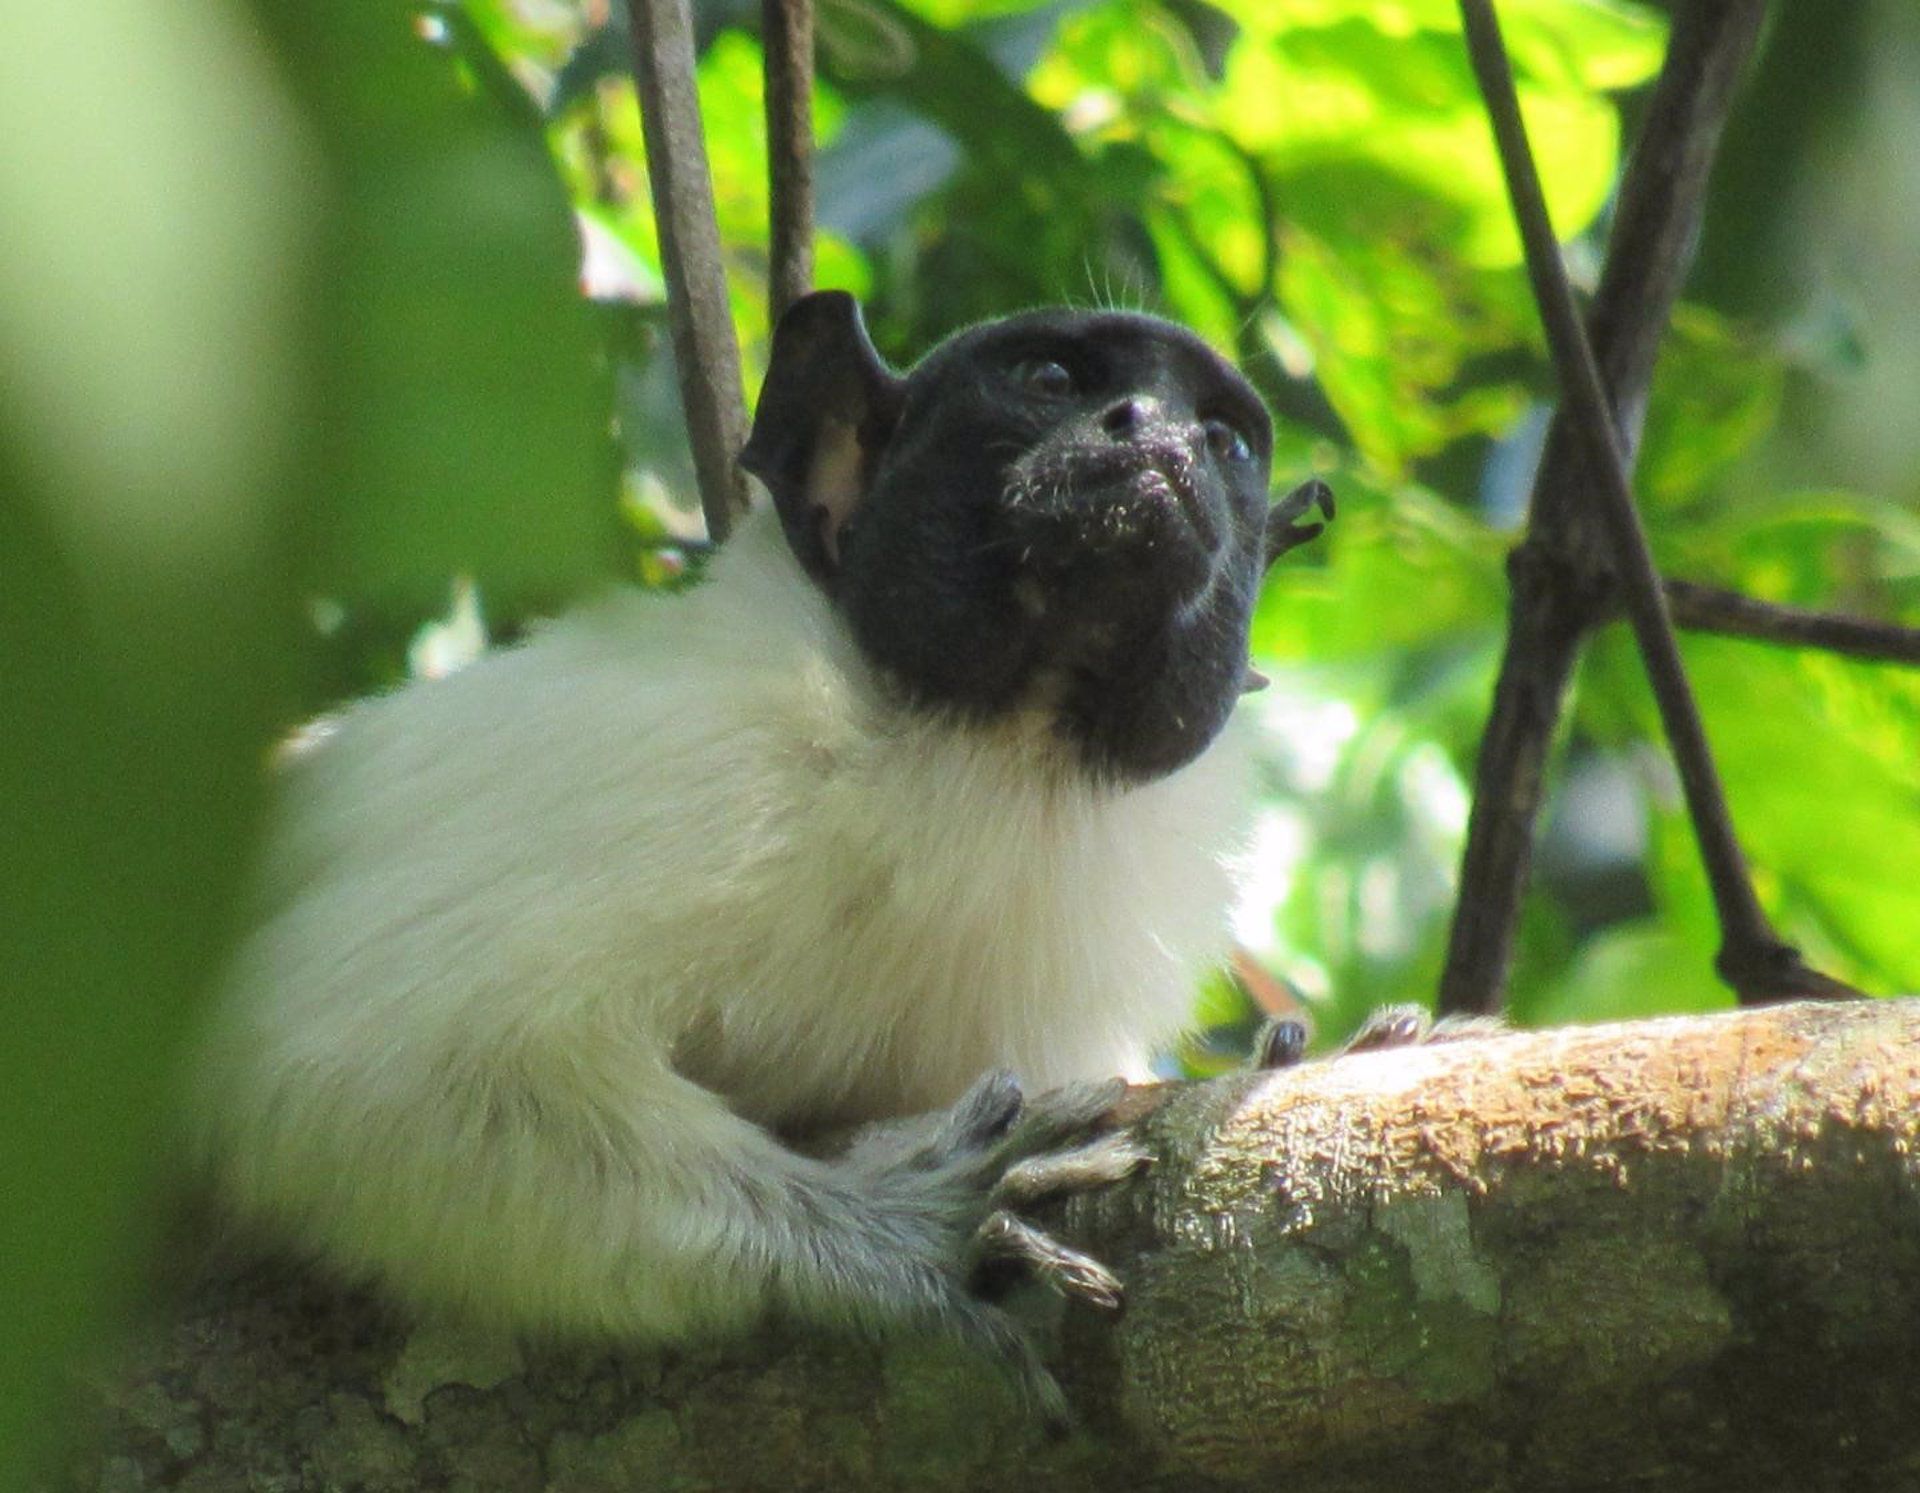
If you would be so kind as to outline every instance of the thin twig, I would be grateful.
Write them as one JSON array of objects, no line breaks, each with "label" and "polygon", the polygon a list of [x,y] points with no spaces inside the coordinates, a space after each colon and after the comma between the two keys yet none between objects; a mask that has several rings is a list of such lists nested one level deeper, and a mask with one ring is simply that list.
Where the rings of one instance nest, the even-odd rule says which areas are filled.
[{"label": "thin twig", "polygon": [[1787,646],[1816,649],[1874,662],[1920,664],[1920,628],[1761,601],[1726,589],[1668,578],[1663,584],[1674,622],[1683,628]]},{"label": "thin twig", "polygon": [[1679,653],[1660,582],[1638,515],[1606,392],[1569,284],[1525,133],[1511,71],[1490,0],[1460,0],[1469,52],[1488,110],[1526,253],[1527,267],[1564,398],[1581,431],[1593,466],[1599,516],[1609,537],[1627,609],[1669,741],[1712,891],[1723,938],[1715,969],[1746,1000],[1847,993],[1845,987],[1808,969],[1772,928],[1753,889]]},{"label": "thin twig", "polygon": [[628,0],[637,81],[654,209],[668,293],[669,322],[681,395],[707,529],[714,542],[724,540],[735,516],[746,507],[746,487],[735,461],[747,431],[738,348],[733,328],[695,82],[695,49],[688,0]]},{"label": "thin twig", "polygon": [[[1511,590],[1507,641],[1487,726],[1478,751],[1468,836],[1439,1004],[1448,1014],[1489,1013],[1500,1009],[1524,898],[1549,757],[1575,665],[1589,632],[1617,612],[1616,590],[1604,540],[1590,520],[1591,463],[1566,409],[1553,420],[1533,490],[1526,538],[1509,559]],[[1714,0],[1677,9],[1665,61],[1620,183],[1605,259],[1587,322],[1606,385],[1623,454],[1633,459],[1657,353],[1697,241],[1708,180],[1736,91],[1766,16],[1766,0]]]},{"label": "thin twig", "polygon": [[811,109],[814,48],[814,0],[762,0],[762,36],[770,191],[770,243],[769,296],[771,320],[777,322],[788,306],[812,289],[813,189],[813,137]]}]

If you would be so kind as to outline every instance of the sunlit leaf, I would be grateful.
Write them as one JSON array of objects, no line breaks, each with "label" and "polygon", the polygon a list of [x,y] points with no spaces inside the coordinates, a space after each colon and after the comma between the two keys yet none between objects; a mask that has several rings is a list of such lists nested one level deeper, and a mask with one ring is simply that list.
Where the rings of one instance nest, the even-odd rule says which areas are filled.
[{"label": "sunlit leaf", "polygon": [[[1920,922],[1906,913],[1920,879],[1920,840],[1900,830],[1920,816],[1920,682],[1909,673],[1808,651],[1783,650],[1747,642],[1697,637],[1684,642],[1688,670],[1736,826],[1762,893],[1791,938],[1794,919],[1825,943],[1841,963],[1835,972],[1884,990],[1920,987]],[[1598,719],[1606,696],[1615,727],[1658,738],[1657,716],[1624,638],[1617,630],[1583,675],[1582,718]],[[1704,878],[1675,799],[1655,868],[1664,903],[1714,948]]]},{"label": "sunlit leaf", "polygon": [[1254,624],[1255,655],[1325,662],[1351,655],[1384,654],[1466,638],[1484,642],[1498,626],[1504,585],[1500,570],[1501,542],[1458,511],[1415,487],[1386,492],[1334,475],[1340,501],[1339,518],[1321,540],[1312,564],[1299,554],[1282,560],[1270,574]]},{"label": "sunlit leaf", "polygon": [[[1461,211],[1458,250],[1469,263],[1515,263],[1518,247],[1487,125],[1458,31],[1457,7],[1302,3],[1228,7],[1247,29],[1232,55],[1218,107],[1226,128],[1283,170],[1337,160],[1371,163]],[[1591,90],[1645,80],[1661,57],[1658,27],[1641,27],[1608,48],[1586,6],[1516,7],[1508,25],[1524,113],[1557,228],[1570,237],[1588,225],[1611,188],[1618,134],[1615,112]],[[1594,61],[1575,65],[1591,49]]]}]

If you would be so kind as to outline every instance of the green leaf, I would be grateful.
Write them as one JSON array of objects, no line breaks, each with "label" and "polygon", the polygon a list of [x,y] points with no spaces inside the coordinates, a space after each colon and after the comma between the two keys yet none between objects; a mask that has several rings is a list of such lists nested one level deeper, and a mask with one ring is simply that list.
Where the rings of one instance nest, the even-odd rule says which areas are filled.
[{"label": "green leaf", "polygon": [[1741,836],[1768,899],[1787,918],[1805,918],[1807,932],[1829,946],[1843,974],[1885,991],[1920,989],[1920,919],[1912,916],[1914,889],[1920,886],[1920,837],[1906,832],[1920,817],[1920,680],[1910,671],[1856,663],[1816,652],[1788,652],[1725,640],[1693,639],[1685,654]]},{"label": "green leaf", "polygon": [[579,241],[542,133],[530,112],[508,109],[498,90],[466,87],[450,53],[421,39],[405,11],[336,1],[269,8],[280,50],[290,59],[334,183],[316,317],[326,332],[323,373],[330,413],[322,455],[330,467],[328,508],[312,527],[309,585],[333,594],[401,594],[433,606],[456,570],[473,575],[502,602],[563,589],[609,567],[614,555],[612,476],[601,349],[576,290]]},{"label": "green leaf", "polygon": [[1648,507],[1672,508],[1698,501],[1770,432],[1779,417],[1786,372],[1783,358],[1752,335],[1702,309],[1683,306],[1676,311],[1660,353],[1636,477],[1636,491]]},{"label": "green leaf", "polygon": [[[1905,990],[1920,987],[1920,922],[1909,915],[1915,885],[1920,885],[1920,841],[1902,831],[1920,812],[1920,681],[1905,671],[1742,641],[1693,636],[1683,638],[1684,657],[1735,825],[1764,903],[1789,941],[1799,940],[1828,971],[1876,990]],[[1581,677],[1580,719],[1588,729],[1600,723],[1618,739],[1660,738],[1657,717],[1626,631],[1617,627],[1601,637]],[[1705,879],[1677,791],[1669,789],[1651,866],[1656,894],[1670,927],[1685,928],[1710,959],[1719,942]]]},{"label": "green leaf", "polygon": [[[1246,28],[1230,59],[1218,109],[1226,128],[1283,170],[1332,160],[1365,161],[1460,209],[1459,251],[1470,264],[1503,265],[1518,262],[1519,250],[1484,112],[1461,42],[1457,9],[1452,3],[1378,5],[1310,0],[1266,6],[1242,2],[1227,8]],[[1557,229],[1569,238],[1589,224],[1611,190],[1618,129],[1615,111],[1594,91],[1643,81],[1656,68],[1661,54],[1659,26],[1629,18],[1623,10],[1557,3],[1511,6],[1502,11],[1530,136]]]},{"label": "green leaf", "polygon": [[6,1027],[0,1089],[0,1282],[0,1488],[38,1486],[28,1470],[70,1396],[74,1355],[126,1312],[150,1222],[141,1209],[175,1155],[168,1104],[195,997],[217,964],[254,829],[267,731],[289,694],[288,514],[306,494],[293,452],[310,430],[314,393],[303,381],[299,294],[321,192],[298,122],[244,16],[205,0],[164,7],[104,0],[77,12],[41,6],[8,18],[9,88],[0,91],[0,128],[34,148],[0,153],[0,214],[9,238],[0,273],[0,629],[0,955]]},{"label": "green leaf", "polygon": [[1710,1011],[1731,1008],[1734,998],[1711,972],[1715,946],[1653,922],[1638,922],[1604,930],[1587,941],[1566,971],[1514,1014],[1527,1024],[1543,1026],[1577,1022],[1625,1020],[1665,1013]]},{"label": "green leaf", "polygon": [[1269,574],[1254,624],[1254,652],[1261,657],[1328,662],[1357,656],[1403,654],[1407,649],[1453,643],[1483,645],[1494,636],[1504,610],[1503,541],[1430,493],[1410,485],[1384,493],[1352,475],[1328,474],[1340,500],[1339,518],[1313,550],[1284,558]]}]

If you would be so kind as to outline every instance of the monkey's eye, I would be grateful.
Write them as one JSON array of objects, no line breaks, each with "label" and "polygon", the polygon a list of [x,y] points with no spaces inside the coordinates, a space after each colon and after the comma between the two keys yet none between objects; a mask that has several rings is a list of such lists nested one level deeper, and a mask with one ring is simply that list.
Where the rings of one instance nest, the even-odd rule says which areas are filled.
[{"label": "monkey's eye", "polygon": [[1071,372],[1061,363],[1052,359],[1030,358],[1017,363],[1013,370],[1013,377],[1029,390],[1048,397],[1064,397],[1075,392],[1076,382]]},{"label": "monkey's eye", "polygon": [[1238,463],[1250,460],[1252,455],[1250,444],[1240,430],[1227,421],[1215,418],[1206,420],[1203,427],[1209,451],[1216,457],[1223,460]]}]

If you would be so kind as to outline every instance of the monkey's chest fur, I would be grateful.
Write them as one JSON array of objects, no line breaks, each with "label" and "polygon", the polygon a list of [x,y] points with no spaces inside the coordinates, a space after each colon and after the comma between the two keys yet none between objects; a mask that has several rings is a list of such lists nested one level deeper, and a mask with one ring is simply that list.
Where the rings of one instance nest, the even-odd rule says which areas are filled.
[{"label": "monkey's chest fur", "polygon": [[564,1088],[607,1110],[610,1128],[646,1108],[648,1079],[663,1065],[724,1097],[739,1115],[784,1129],[848,1123],[947,1104],[988,1066],[1010,1066],[1033,1087],[1141,1070],[1149,1048],[1183,1024],[1196,971],[1220,951],[1243,774],[1232,732],[1174,775],[1122,789],[1080,769],[1040,710],[972,724],[895,703],[763,516],[745,525],[707,583],[684,598],[618,597],[460,675],[359,707],[296,774],[275,858],[285,882],[238,964],[239,1018],[225,1036],[229,1080],[268,1110],[282,1081],[326,1094],[328,1066],[361,1105],[391,1095],[393,1122],[452,1083],[532,1096]]}]

